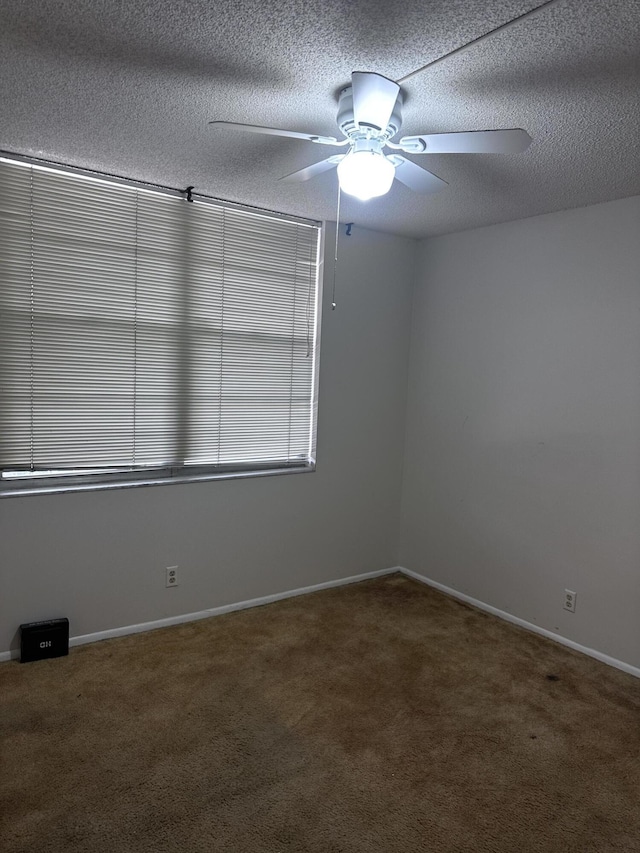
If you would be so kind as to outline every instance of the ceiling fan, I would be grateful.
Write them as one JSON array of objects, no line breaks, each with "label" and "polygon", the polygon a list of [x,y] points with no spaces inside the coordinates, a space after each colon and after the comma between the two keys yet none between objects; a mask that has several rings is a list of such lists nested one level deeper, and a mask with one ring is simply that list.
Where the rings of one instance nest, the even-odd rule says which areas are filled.
[{"label": "ceiling fan", "polygon": [[[210,125],[255,133],[295,138],[323,145],[349,148],[346,154],[339,153],[285,176],[281,180],[292,182],[306,181],[336,166],[341,190],[362,200],[384,195],[391,188],[394,178],[418,193],[432,193],[442,189],[448,184],[439,177],[396,152],[412,154],[439,153],[489,153],[494,154],[523,152],[532,140],[525,130],[518,128],[414,135],[401,137],[396,143],[391,140],[399,133],[402,123],[403,95],[399,84],[375,72],[353,72],[350,85],[341,90],[338,101],[337,124],[345,139],[225,121],[210,121]],[[385,148],[391,149],[391,153],[384,153]]]}]

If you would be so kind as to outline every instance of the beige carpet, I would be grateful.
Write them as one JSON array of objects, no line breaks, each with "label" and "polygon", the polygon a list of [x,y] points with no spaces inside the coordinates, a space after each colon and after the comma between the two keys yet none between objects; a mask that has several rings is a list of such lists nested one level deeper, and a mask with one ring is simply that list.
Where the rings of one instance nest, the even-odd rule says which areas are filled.
[{"label": "beige carpet", "polygon": [[640,681],[484,614],[397,575],[195,623],[73,649],[67,658],[28,664],[0,664],[2,745],[0,849],[5,853],[197,853],[214,851],[348,853],[428,851],[432,853],[640,851]]}]

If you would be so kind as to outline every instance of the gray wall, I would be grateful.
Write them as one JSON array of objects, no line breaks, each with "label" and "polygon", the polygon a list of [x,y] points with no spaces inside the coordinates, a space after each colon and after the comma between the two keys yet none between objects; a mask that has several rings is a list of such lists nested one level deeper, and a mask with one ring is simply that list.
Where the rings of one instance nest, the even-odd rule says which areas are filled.
[{"label": "gray wall", "polygon": [[[413,319],[400,564],[514,615],[636,666],[640,666],[640,201],[637,197],[429,240],[421,245]],[[571,615],[562,609],[564,588],[577,591],[577,612]]]},{"label": "gray wall", "polygon": [[[196,611],[400,564],[512,614],[640,667],[640,197],[429,240],[419,246],[407,404],[408,342],[416,243],[359,229],[341,240],[337,312],[330,311],[333,239],[327,230],[317,472],[313,474],[49,496],[8,498],[0,501],[0,650],[16,647],[18,623],[68,614],[74,636]],[[164,567],[178,563],[182,585],[165,590]],[[565,586],[579,593],[575,615],[561,610]],[[400,513],[405,411],[407,415],[401,526]]]},{"label": "gray wall", "polygon": [[[68,615],[73,636],[183,614],[395,565],[398,535],[412,280],[416,244],[412,241],[355,228],[352,236],[341,240],[338,274],[338,310],[330,311],[333,247],[332,229],[328,227],[321,358],[317,472],[310,474],[57,495],[7,498],[0,501],[0,651],[17,646],[16,628],[21,622]],[[180,565],[180,587],[165,589],[165,566]]]}]

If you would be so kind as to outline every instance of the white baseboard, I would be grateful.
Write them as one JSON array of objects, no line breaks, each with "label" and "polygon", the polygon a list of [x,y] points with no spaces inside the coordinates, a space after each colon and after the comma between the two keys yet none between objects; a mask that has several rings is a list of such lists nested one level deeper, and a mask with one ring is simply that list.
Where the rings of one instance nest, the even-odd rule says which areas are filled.
[{"label": "white baseboard", "polygon": [[[331,588],[347,585],[401,571],[399,567],[394,567],[333,580],[305,587],[273,594],[244,601],[191,613],[183,614],[143,623],[120,627],[69,638],[69,646],[72,647],[104,640],[176,625],[263,605],[277,601]],[[20,654],[18,649],[0,652],[0,662],[19,658]]]},{"label": "white baseboard", "polygon": [[543,628],[485,603],[479,600],[403,567],[396,567],[396,571],[425,584],[501,619],[548,638],[554,641],[634,676],[640,678],[640,669],[596,650],[582,645],[563,636]]},{"label": "white baseboard", "polygon": [[[68,641],[71,647],[185,623],[236,611],[260,606],[274,602],[326,589],[339,587],[398,572],[506,621],[559,643],[632,675],[640,679],[640,669],[596,650],[582,645],[560,635],[501,610],[454,589],[401,566],[389,568],[338,579],[200,611],[73,637]],[[20,654],[18,649],[0,652],[0,662],[18,658]]]}]

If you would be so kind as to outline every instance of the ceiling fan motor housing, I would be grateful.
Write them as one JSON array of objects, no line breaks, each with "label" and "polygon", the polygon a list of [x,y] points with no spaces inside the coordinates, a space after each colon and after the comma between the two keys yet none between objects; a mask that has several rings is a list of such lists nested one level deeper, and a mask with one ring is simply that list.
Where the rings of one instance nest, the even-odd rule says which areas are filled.
[{"label": "ceiling fan motor housing", "polygon": [[364,130],[355,123],[352,92],[352,86],[347,86],[340,93],[338,103],[337,124],[344,135],[351,139],[365,132],[370,137],[384,138],[385,140],[393,138],[399,131],[402,125],[402,111],[403,101],[402,92],[398,94],[389,123],[385,129],[379,131],[368,128]]}]

